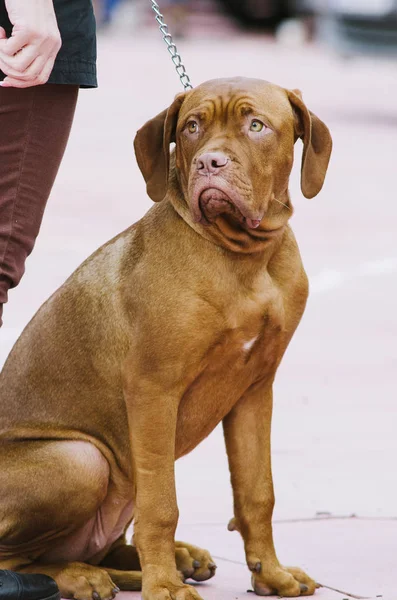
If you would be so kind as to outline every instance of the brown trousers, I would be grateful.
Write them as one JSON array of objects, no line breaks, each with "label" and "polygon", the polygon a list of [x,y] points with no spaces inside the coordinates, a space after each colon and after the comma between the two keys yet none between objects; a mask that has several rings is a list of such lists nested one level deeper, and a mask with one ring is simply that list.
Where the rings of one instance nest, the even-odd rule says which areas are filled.
[{"label": "brown trousers", "polygon": [[22,89],[0,87],[0,327],[2,323],[2,314],[3,304],[7,302],[8,290],[18,284],[25,270],[25,260],[32,250],[39,231],[45,207],[66,147],[73,119],[78,93],[78,85],[48,85]]}]

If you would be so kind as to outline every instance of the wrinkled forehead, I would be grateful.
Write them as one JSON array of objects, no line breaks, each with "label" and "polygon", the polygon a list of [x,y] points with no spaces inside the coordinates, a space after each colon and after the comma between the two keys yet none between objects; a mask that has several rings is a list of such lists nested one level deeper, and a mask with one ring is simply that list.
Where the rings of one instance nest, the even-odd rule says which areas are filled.
[{"label": "wrinkled forehead", "polygon": [[275,126],[281,126],[284,121],[292,118],[292,111],[286,91],[280,87],[260,79],[235,78],[211,80],[202,84],[188,93],[182,105],[179,119],[184,120],[190,116],[195,116],[205,120],[222,119],[226,117],[239,116],[246,114],[260,115],[268,117]]}]

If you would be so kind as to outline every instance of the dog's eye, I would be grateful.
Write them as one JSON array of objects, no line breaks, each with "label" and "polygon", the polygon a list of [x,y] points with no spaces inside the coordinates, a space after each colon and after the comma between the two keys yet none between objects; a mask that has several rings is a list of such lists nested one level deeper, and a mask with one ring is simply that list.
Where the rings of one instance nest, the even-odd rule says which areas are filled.
[{"label": "dog's eye", "polygon": [[264,124],[260,121],[257,119],[253,119],[250,126],[250,131],[256,132],[260,132],[263,130],[264,126]]},{"label": "dog's eye", "polygon": [[197,122],[192,120],[187,123],[187,129],[189,133],[193,134],[198,132],[199,131],[199,127]]}]

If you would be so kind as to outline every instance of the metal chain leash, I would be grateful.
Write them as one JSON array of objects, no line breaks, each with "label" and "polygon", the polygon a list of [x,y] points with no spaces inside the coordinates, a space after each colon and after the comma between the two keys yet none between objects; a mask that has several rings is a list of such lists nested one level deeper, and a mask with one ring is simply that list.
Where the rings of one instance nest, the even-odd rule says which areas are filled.
[{"label": "metal chain leash", "polygon": [[152,5],[152,9],[156,15],[156,20],[159,25],[159,29],[163,35],[163,39],[167,46],[167,48],[170,54],[178,75],[185,91],[193,89],[189,76],[187,75],[185,67],[178,52],[175,44],[171,35],[168,31],[168,27],[161,12],[158,4],[155,0],[151,0]]}]

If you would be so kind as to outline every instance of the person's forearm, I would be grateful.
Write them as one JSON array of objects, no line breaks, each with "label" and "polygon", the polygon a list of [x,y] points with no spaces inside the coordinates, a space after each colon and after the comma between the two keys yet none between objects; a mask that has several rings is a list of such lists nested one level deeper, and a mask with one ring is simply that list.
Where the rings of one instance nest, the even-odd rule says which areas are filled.
[{"label": "person's forearm", "polygon": [[43,84],[47,82],[52,70],[56,56],[61,46],[61,39],[52,0],[6,0],[6,8],[13,27],[11,38],[7,38],[4,29],[0,27],[0,69],[5,73],[6,77],[0,84],[4,87],[28,87]]}]

